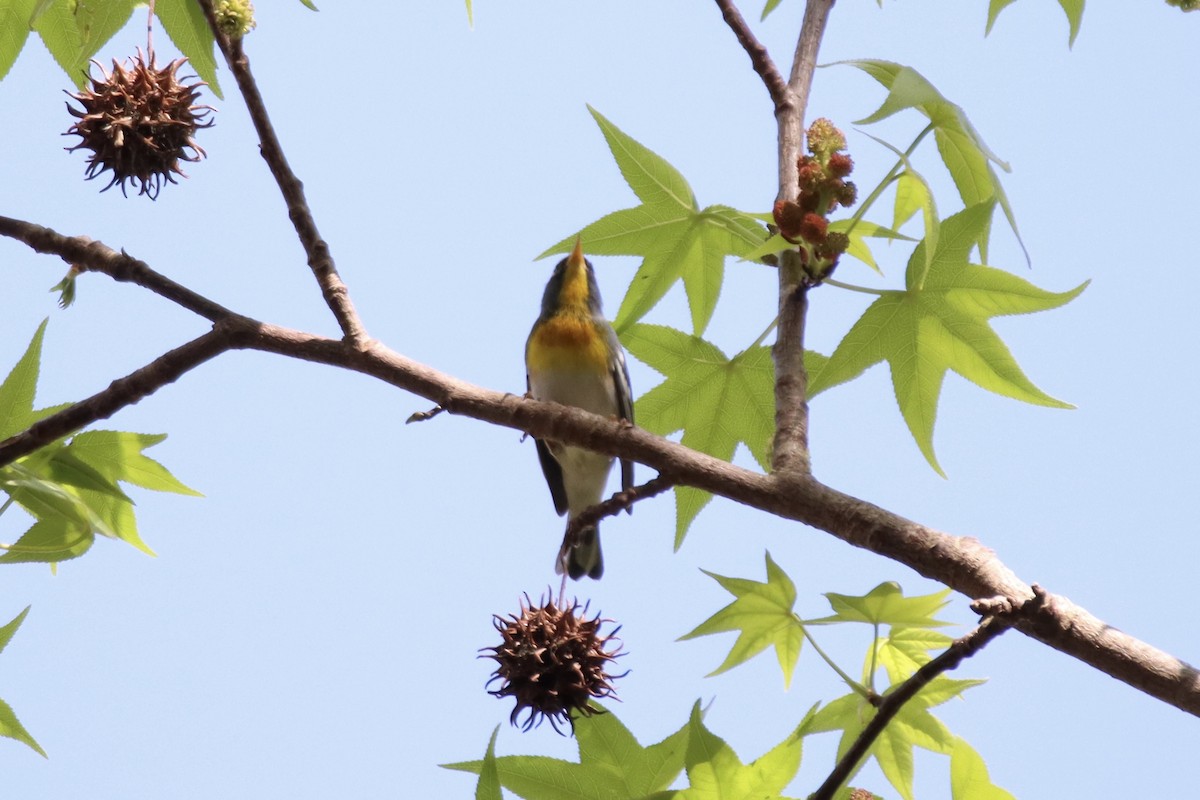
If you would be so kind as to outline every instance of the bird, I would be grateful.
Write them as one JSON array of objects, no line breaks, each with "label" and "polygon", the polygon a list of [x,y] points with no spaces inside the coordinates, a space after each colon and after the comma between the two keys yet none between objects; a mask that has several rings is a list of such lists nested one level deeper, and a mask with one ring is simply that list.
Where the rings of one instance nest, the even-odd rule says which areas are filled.
[{"label": "bird", "polygon": [[[601,299],[592,264],[584,258],[581,241],[577,240],[572,253],[557,264],[543,294],[541,311],[530,332],[525,351],[528,396],[541,401],[549,401],[579,408],[597,414],[634,423],[633,401],[625,355],[614,329],[603,315]],[[598,580],[605,571],[597,523],[570,534],[570,522],[586,509],[600,503],[615,458],[575,446],[535,438],[538,457],[558,515],[568,515],[567,531],[555,563],[555,572],[577,580],[585,576]],[[634,469],[632,461],[621,459],[621,487],[626,491],[633,485]]]}]

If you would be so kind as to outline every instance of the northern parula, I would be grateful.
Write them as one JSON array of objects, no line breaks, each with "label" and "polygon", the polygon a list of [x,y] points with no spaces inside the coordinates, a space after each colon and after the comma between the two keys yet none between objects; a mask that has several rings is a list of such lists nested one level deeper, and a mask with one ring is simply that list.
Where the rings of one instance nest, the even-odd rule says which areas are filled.
[{"label": "northern parula", "polygon": [[[569,256],[558,263],[546,287],[539,316],[526,343],[527,388],[532,398],[578,407],[599,415],[633,421],[633,402],[625,356],[616,334],[602,313],[601,300],[592,265],[584,258],[580,241]],[[538,456],[558,514],[573,519],[586,509],[601,502],[614,458],[577,447],[535,439]],[[603,562],[597,525],[592,525],[563,541],[556,563],[556,572],[578,579],[585,575],[597,580],[603,573]],[[633,486],[633,462],[621,459],[621,484],[624,491]]]}]

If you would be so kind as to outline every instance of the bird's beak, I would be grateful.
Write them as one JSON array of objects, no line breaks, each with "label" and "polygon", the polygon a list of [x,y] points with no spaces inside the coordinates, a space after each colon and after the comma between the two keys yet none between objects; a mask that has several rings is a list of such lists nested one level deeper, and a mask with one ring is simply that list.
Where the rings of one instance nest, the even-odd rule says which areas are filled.
[{"label": "bird's beak", "polygon": [[577,238],[574,248],[568,258],[568,265],[574,269],[582,269],[585,264],[585,260],[582,248],[581,239]]}]

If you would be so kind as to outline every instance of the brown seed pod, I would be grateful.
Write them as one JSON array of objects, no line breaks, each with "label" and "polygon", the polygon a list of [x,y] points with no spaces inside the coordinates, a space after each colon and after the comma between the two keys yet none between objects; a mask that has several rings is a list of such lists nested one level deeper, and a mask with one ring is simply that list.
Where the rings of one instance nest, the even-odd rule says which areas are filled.
[{"label": "brown seed pod", "polygon": [[[519,614],[506,617],[494,616],[494,625],[503,637],[500,645],[486,649],[485,657],[495,660],[498,665],[488,685],[500,681],[500,687],[489,692],[499,698],[513,696],[517,702],[509,720],[527,731],[547,717],[557,732],[559,721],[573,725],[572,712],[588,717],[603,710],[590,704],[592,698],[616,697],[611,680],[625,675],[611,675],[605,670],[619,654],[620,642],[615,637],[617,630],[601,635],[600,627],[611,620],[586,617],[587,609],[574,604],[560,609],[551,601],[535,607],[526,599]],[[518,723],[518,717],[528,710],[525,723]]]},{"label": "brown seed pod", "polygon": [[184,84],[177,73],[187,59],[176,59],[160,70],[156,68],[153,50],[147,63],[139,49],[130,67],[114,61],[111,74],[97,62],[92,62],[100,71],[100,77],[89,77],[92,87],[68,95],[81,104],[82,111],[67,103],[69,112],[78,119],[64,135],[78,135],[82,141],[66,150],[90,149],[86,175],[89,180],[110,169],[113,176],[102,192],[118,183],[126,195],[126,180],[139,189],[138,193],[155,200],[165,181],[175,183],[174,175],[185,175],[178,165],[179,161],[197,162],[207,154],[193,139],[197,129],[213,126],[207,118],[213,108],[195,104],[203,82]]}]

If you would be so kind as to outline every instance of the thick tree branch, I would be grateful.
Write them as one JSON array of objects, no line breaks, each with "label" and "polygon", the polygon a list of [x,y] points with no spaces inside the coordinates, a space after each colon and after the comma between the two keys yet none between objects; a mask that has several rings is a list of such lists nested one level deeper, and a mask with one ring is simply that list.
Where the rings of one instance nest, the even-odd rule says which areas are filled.
[{"label": "thick tree branch", "polygon": [[4,466],[60,438],[70,434],[98,420],[108,418],[122,408],[132,405],[166,385],[173,382],[186,372],[231,348],[231,325],[219,322],[213,329],[201,336],[160,356],[145,366],[111,383],[109,387],[32,425],[29,429],[0,442],[0,466]]},{"label": "thick tree branch", "polygon": [[[865,727],[816,792],[809,796],[808,800],[832,800],[839,788],[849,779],[881,733],[907,702],[911,700],[937,676],[958,667],[963,660],[976,654],[993,639],[1011,626],[1011,616],[1019,611],[986,616],[975,629],[951,643],[947,649],[925,664],[892,691],[878,699],[875,715]],[[1039,593],[1025,605],[1032,606],[1039,605],[1045,594]]]},{"label": "thick tree branch", "polygon": [[[851,544],[893,559],[972,598],[1002,597],[1017,606],[1033,597],[1033,591],[975,539],[944,534],[825,486],[811,478],[789,479],[757,473],[687,448],[624,423],[568,407],[481,388],[416,362],[372,340],[363,346],[264,323],[234,315],[220,321],[211,332],[167,354],[89,398],[0,443],[0,467],[44,445],[136,402],[226,349],[253,349],[357,371],[423,397],[449,412],[646,464],[679,484],[693,486],[749,506],[824,530]],[[1064,597],[1048,594],[1036,615],[1013,622],[1020,631],[1187,712],[1200,716],[1200,675],[1195,668],[1102,622]]]},{"label": "thick tree branch", "polygon": [[222,32],[216,22],[212,0],[199,0],[217,43],[234,77],[246,103],[251,120],[260,139],[260,151],[279,187],[287,206],[289,216],[304,248],[309,266],[317,280],[326,303],[336,318],[345,338],[360,347],[367,339],[366,330],[353,305],[347,288],[338,273],[327,243],[320,235],[305,196],[303,185],[288,163],[254,78],[240,38],[232,41]]}]

